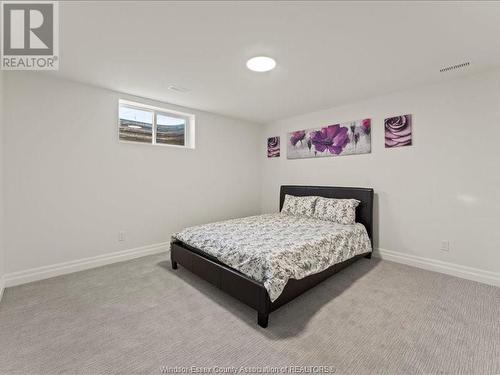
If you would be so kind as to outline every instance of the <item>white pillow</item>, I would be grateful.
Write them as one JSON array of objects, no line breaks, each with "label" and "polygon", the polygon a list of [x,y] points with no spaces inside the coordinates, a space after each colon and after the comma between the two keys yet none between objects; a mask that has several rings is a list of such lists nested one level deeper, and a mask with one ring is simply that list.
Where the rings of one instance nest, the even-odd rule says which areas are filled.
[{"label": "white pillow", "polygon": [[341,224],[347,225],[355,223],[356,215],[356,207],[359,205],[360,201],[353,199],[339,199],[318,197],[315,206],[314,217],[321,220],[332,221]]},{"label": "white pillow", "polygon": [[287,214],[296,216],[300,216],[313,217],[314,213],[315,206],[316,200],[319,198],[316,196],[294,196],[286,194],[281,212]]}]

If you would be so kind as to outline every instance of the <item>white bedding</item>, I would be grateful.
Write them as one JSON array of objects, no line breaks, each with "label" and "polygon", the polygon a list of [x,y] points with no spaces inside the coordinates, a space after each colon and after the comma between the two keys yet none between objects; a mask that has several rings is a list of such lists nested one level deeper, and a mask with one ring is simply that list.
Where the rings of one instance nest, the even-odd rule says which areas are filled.
[{"label": "white bedding", "polygon": [[177,239],[216,258],[221,262],[263,284],[268,291],[271,301],[275,301],[280,295],[289,279],[301,279],[312,274],[318,273],[337,263],[371,251],[371,243],[366,230],[362,224],[344,225],[312,218],[277,213],[249,217],[207,224],[187,228],[173,235],[173,240]]}]

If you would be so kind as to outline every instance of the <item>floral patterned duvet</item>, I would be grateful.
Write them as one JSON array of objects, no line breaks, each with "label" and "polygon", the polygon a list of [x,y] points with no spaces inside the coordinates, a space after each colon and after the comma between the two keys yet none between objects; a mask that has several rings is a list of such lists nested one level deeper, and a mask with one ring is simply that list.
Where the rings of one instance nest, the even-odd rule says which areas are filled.
[{"label": "floral patterned duvet", "polygon": [[277,213],[249,217],[207,224],[187,228],[173,235],[172,240],[179,240],[216,258],[221,262],[257,281],[263,283],[269,294],[271,301],[275,301],[283,290],[289,279],[301,279],[309,275],[321,272],[331,266],[363,253],[371,252],[371,243],[366,230],[362,224],[344,225],[316,219]]}]

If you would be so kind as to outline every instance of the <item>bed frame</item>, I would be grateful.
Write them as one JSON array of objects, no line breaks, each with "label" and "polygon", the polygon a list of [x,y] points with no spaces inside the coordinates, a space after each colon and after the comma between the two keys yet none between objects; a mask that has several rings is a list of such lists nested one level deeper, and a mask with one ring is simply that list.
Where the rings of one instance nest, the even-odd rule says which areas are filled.
[{"label": "bed frame", "polygon": [[[269,314],[283,305],[354,262],[362,257],[371,258],[371,253],[362,254],[332,266],[322,272],[308,276],[300,280],[290,279],[278,299],[271,303],[267,290],[263,285],[238,271],[222,263],[215,258],[203,252],[180,241],[176,241],[171,244],[171,263],[173,269],[177,269],[179,264],[249,306],[257,310],[258,316],[258,324],[262,327],[267,327]],[[280,211],[283,205],[285,194],[297,196],[319,196],[329,198],[354,198],[361,202],[356,211],[356,221],[363,224],[366,228],[369,236],[373,244],[373,199],[374,193],[373,189],[365,188],[306,186],[297,186],[287,185],[280,188]]]}]

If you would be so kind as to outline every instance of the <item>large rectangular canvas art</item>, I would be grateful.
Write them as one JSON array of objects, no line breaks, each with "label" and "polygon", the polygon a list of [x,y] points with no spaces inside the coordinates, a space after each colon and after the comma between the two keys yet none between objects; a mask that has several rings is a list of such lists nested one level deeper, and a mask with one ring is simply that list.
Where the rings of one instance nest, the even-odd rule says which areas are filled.
[{"label": "large rectangular canvas art", "polygon": [[364,119],[362,120],[352,121],[323,127],[296,131],[288,133],[287,150],[287,159],[294,159],[321,157],[338,156],[358,154],[365,154],[371,152],[371,119]]}]

